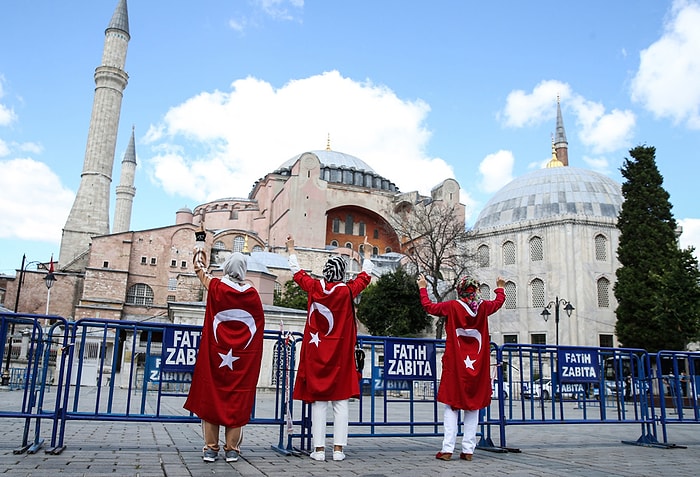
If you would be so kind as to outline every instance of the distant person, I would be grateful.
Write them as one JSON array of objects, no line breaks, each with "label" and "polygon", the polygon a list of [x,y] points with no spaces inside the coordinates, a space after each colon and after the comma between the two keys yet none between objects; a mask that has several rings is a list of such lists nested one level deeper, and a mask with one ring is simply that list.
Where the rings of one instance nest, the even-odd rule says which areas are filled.
[{"label": "distant person", "polygon": [[224,276],[220,278],[213,277],[206,272],[206,257],[203,247],[203,236],[199,236],[195,246],[194,257],[194,266],[197,276],[208,291],[205,314],[199,348],[190,389],[184,408],[196,414],[202,421],[204,439],[203,460],[208,463],[217,460],[220,449],[219,440],[220,425],[225,427],[224,455],[227,462],[234,462],[239,459],[243,437],[243,427],[250,421],[261,364],[265,323],[262,304],[257,290],[245,280],[247,269],[247,257],[239,252],[232,253],[223,265]]},{"label": "distant person", "polygon": [[498,276],[495,300],[483,300],[480,295],[480,285],[477,280],[466,277],[461,279],[456,290],[459,299],[436,303],[431,302],[427,292],[427,282],[424,276],[420,275],[417,281],[422,305],[426,312],[432,315],[445,317],[446,338],[445,349],[442,359],[442,374],[438,392],[437,400],[444,404],[444,436],[442,448],[436,455],[437,460],[451,460],[456,443],[459,410],[463,411],[464,419],[461,459],[471,461],[476,445],[476,435],[479,418],[479,410],[490,404],[492,391],[490,380],[490,350],[488,317],[500,309],[505,300],[504,279]]},{"label": "distant person", "polygon": [[[293,395],[294,399],[311,403],[312,444],[314,449],[310,454],[311,459],[324,462],[328,403],[332,405],[334,417],[333,446],[333,461],[341,461],[345,459],[344,449],[347,443],[349,412],[348,407],[349,399],[360,395],[359,381],[360,376],[356,369],[354,351],[357,333],[353,301],[370,283],[373,263],[364,256],[362,270],[355,279],[345,281],[345,259],[341,256],[333,256],[325,263],[322,280],[313,278],[300,268],[294,249],[294,240],[289,236],[287,242],[290,269],[294,274],[293,280],[308,294],[308,313],[304,331],[298,370]],[[364,252],[370,247],[365,237]]]}]

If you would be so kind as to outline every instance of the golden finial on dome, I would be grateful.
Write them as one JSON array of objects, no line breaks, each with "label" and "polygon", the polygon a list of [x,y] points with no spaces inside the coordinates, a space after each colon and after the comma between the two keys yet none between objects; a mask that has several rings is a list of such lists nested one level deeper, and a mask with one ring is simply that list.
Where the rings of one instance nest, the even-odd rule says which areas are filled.
[{"label": "golden finial on dome", "polygon": [[249,255],[250,254],[248,246],[248,234],[244,235],[244,244],[243,248],[242,253],[245,254]]},{"label": "golden finial on dome", "polygon": [[552,136],[552,156],[551,160],[547,163],[546,167],[549,168],[560,167],[564,167],[564,165],[557,157],[557,156],[554,143],[554,139]]},{"label": "golden finial on dome", "polygon": [[327,139],[326,151],[331,151],[330,140],[330,135],[328,132]]}]

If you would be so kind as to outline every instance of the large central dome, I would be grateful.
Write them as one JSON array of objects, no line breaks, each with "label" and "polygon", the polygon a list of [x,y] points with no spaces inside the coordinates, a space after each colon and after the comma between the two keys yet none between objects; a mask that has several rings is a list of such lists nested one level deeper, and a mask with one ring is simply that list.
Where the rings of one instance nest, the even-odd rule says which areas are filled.
[{"label": "large central dome", "polygon": [[573,218],[588,219],[602,219],[606,223],[616,222],[623,200],[620,185],[612,179],[593,171],[571,167],[558,167],[537,170],[513,180],[494,195],[481,212],[474,226],[474,230],[505,227],[511,225]]},{"label": "large central dome", "polygon": [[[341,169],[347,169],[378,174],[369,165],[362,160],[354,156],[340,152],[329,150],[315,150],[310,152],[317,156],[320,161],[322,166],[332,166]],[[288,160],[279,167],[275,172],[288,171],[303,154],[299,154]]]}]

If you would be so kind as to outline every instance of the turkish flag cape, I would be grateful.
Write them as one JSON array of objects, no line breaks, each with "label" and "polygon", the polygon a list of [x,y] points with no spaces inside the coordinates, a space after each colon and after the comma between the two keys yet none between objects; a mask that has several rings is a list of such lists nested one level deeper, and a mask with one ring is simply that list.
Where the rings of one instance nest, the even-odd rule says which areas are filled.
[{"label": "turkish flag cape", "polygon": [[359,396],[359,375],[355,367],[354,352],[357,333],[352,298],[358,295],[370,283],[371,277],[363,271],[352,281],[327,283],[323,280],[316,280],[301,270],[294,275],[294,280],[308,295],[308,311],[293,397],[307,402],[343,400]]},{"label": "turkish flag cape", "polygon": [[254,403],[261,362],[265,322],[261,300],[256,290],[248,284],[240,285],[225,278],[212,278],[209,285],[205,315],[199,349],[190,390],[184,408],[194,413],[204,421],[229,427],[241,427],[249,422]]},{"label": "turkish flag cape", "polygon": [[432,303],[423,287],[420,291],[421,303],[428,314],[446,317],[446,335],[445,350],[442,360],[442,371],[437,400],[455,409],[468,410],[478,410],[489,405],[491,401],[490,362],[490,347],[488,317],[500,309],[505,300],[505,294],[502,288],[495,289],[496,299],[481,301],[476,312],[470,309],[466,302],[457,299],[439,303]]}]

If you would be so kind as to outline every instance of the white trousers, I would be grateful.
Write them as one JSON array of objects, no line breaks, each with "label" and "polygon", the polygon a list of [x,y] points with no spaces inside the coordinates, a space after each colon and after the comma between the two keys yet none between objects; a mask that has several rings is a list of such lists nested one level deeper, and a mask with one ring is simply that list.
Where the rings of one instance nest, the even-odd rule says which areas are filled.
[{"label": "white trousers", "polygon": [[[443,423],[444,421],[444,438],[441,452],[446,453],[453,453],[455,447],[458,428],[458,419],[459,411],[452,409],[450,405],[445,405]],[[476,446],[476,435],[479,419],[479,410],[463,410],[464,421],[462,445],[462,453],[473,454]]]},{"label": "white trousers", "polygon": [[[348,407],[349,400],[342,400],[338,401],[330,401],[333,409],[333,442],[335,446],[346,446],[347,444],[349,414]],[[326,438],[327,410],[329,401],[316,401],[311,404],[312,436],[313,444],[314,448],[324,448]]]}]

